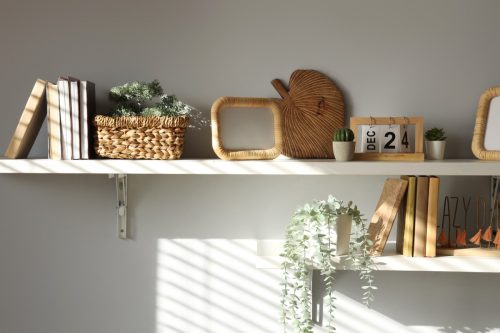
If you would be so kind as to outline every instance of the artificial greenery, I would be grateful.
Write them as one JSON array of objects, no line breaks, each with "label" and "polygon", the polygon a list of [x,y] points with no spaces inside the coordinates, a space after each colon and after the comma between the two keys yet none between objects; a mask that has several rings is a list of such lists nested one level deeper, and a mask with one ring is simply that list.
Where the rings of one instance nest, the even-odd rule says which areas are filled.
[{"label": "artificial greenery", "polygon": [[335,332],[334,319],[334,274],[336,270],[331,258],[336,254],[336,240],[335,229],[338,216],[346,214],[352,216],[353,226],[350,241],[350,249],[346,258],[354,270],[359,271],[359,277],[364,282],[362,299],[364,304],[368,306],[374,299],[374,278],[372,274],[374,263],[370,254],[371,241],[367,238],[367,232],[361,213],[350,201],[347,205],[330,195],[327,200],[316,201],[312,204],[307,204],[296,211],[287,229],[286,241],[284,247],[282,269],[284,278],[281,301],[283,326],[285,333],[287,325],[291,324],[301,333],[311,333],[313,328],[313,322],[311,318],[311,287],[312,269],[319,269],[325,281],[325,289],[329,312],[328,332]]},{"label": "artificial greenery", "polygon": [[334,132],[333,141],[342,142],[349,142],[354,140],[354,132],[349,128],[339,128]]},{"label": "artificial greenery", "polygon": [[163,90],[161,86],[159,81],[156,79],[149,83],[143,82],[131,82],[123,84],[124,85],[114,87],[110,89],[109,96],[111,99],[118,103],[142,103],[150,100],[163,94]]},{"label": "artificial greenery", "polygon": [[147,116],[149,115],[154,116],[182,116],[189,115],[193,108],[179,100],[175,95],[163,95],[160,100],[155,106],[146,108],[142,111],[142,115]]},{"label": "artificial greenery", "polygon": [[[149,83],[145,82],[131,82],[111,88],[109,94],[110,99],[116,103],[113,113],[114,116],[135,116],[139,115],[144,116],[187,116],[195,109],[190,106],[182,102],[174,95],[170,95],[164,94],[163,89],[157,79]],[[160,97],[158,103],[153,103],[153,99]]]},{"label": "artificial greenery", "polygon": [[445,132],[443,128],[439,128],[435,127],[426,131],[424,135],[426,140],[429,141],[443,141],[446,139],[445,134]]}]

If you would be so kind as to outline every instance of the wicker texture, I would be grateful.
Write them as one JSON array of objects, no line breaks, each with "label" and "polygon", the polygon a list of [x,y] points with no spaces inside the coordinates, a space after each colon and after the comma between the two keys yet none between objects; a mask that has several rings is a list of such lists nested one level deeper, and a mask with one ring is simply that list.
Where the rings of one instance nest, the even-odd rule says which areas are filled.
[{"label": "wicker texture", "polygon": [[112,117],[99,115],[94,118],[94,124],[96,128],[96,132],[95,149],[98,156],[117,159],[153,159],[158,160],[179,159],[183,151],[185,130],[188,124],[188,117],[145,117],[141,116],[131,117]]},{"label": "wicker texture", "polygon": [[344,103],[342,93],[338,88],[328,77],[317,71],[311,70],[296,70],[291,74],[288,91],[280,80],[273,80],[272,84],[283,99],[281,103],[283,114],[283,149],[282,154],[293,158],[333,158],[332,139],[335,129],[344,127]]},{"label": "wicker texture", "polygon": [[[224,160],[268,160],[273,159],[279,156],[282,150],[282,118],[280,104],[278,99],[266,98],[232,97],[220,97],[213,103],[211,111],[212,145],[214,151],[218,157]],[[221,123],[219,117],[221,111],[226,107],[239,108],[267,108],[272,112],[274,124],[273,123],[274,142],[274,146],[269,149],[230,150],[225,148],[221,136]]]},{"label": "wicker texture", "polygon": [[476,118],[472,142],[471,146],[473,154],[479,159],[486,160],[500,160],[500,150],[488,150],[485,148],[484,141],[490,108],[491,100],[496,97],[500,96],[500,87],[494,87],[486,90],[481,96],[478,105]]}]

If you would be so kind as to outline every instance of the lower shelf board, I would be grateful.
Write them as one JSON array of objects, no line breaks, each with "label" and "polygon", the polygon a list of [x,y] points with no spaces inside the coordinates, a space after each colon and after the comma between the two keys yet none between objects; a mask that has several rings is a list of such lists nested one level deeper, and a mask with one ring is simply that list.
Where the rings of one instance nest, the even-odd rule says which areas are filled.
[{"label": "lower shelf board", "polygon": [[[388,243],[382,255],[374,258],[378,271],[417,271],[440,272],[465,272],[488,273],[500,273],[500,257],[496,256],[461,256],[457,255],[453,256],[438,256],[433,258],[419,257],[407,257],[396,253],[394,243]],[[261,240],[257,242],[257,252],[256,267],[263,269],[280,269],[282,259],[279,255],[284,244],[284,240]],[[345,257],[339,257],[334,259],[338,270],[350,270],[351,268],[346,262]]]},{"label": "lower shelf board", "polygon": [[456,256],[479,257],[498,257],[500,263],[500,250],[492,247],[488,248],[482,247],[483,248],[476,247],[474,248],[437,248],[436,252],[438,256]]}]

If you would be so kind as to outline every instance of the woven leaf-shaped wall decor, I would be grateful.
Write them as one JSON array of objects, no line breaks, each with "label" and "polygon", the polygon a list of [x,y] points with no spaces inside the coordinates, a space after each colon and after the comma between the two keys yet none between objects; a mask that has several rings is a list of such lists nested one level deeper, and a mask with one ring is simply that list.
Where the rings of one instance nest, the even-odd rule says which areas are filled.
[{"label": "woven leaf-shaped wall decor", "polygon": [[342,93],[334,83],[326,76],[316,70],[296,70],[291,75],[288,90],[278,78],[271,82],[282,98],[281,105],[283,112],[282,118],[283,130],[283,155],[294,158],[333,158],[332,139],[334,130],[344,126],[344,103]]}]

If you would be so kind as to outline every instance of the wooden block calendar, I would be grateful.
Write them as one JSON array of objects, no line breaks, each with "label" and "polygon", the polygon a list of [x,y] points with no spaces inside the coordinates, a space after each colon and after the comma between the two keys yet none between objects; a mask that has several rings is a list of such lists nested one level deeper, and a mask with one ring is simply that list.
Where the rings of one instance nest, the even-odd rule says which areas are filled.
[{"label": "wooden block calendar", "polygon": [[[395,161],[424,161],[423,142],[423,117],[351,117],[350,122],[350,126],[354,133],[357,144],[354,160]],[[410,128],[415,130],[410,133]]]}]

